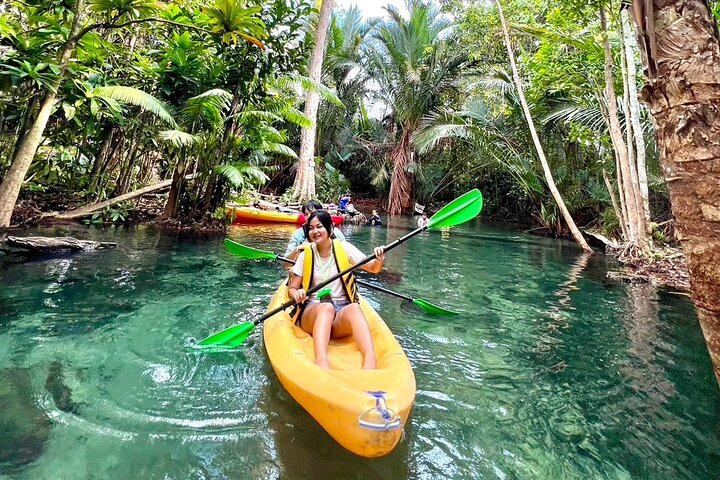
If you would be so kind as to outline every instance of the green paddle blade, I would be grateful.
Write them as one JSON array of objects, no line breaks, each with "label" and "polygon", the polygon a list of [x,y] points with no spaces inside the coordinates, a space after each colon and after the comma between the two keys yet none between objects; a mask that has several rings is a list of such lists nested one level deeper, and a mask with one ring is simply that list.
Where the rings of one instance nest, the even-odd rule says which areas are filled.
[{"label": "green paddle blade", "polygon": [[449,316],[458,315],[458,313],[443,308],[430,303],[424,300],[420,299],[414,299],[412,302],[427,314],[435,316]]},{"label": "green paddle blade", "polygon": [[206,338],[200,341],[197,345],[202,346],[217,346],[230,347],[230,348],[238,346],[248,337],[255,327],[254,322],[244,322],[228,328]]},{"label": "green paddle blade", "polygon": [[449,227],[463,223],[477,216],[481,211],[483,204],[483,198],[481,192],[477,189],[473,189],[450,203],[444,207],[429,219],[427,228],[434,228]]},{"label": "green paddle blade", "polygon": [[274,260],[278,256],[271,252],[261,250],[248,247],[226,238],[224,244],[228,251],[233,254],[248,259],[269,259]]}]

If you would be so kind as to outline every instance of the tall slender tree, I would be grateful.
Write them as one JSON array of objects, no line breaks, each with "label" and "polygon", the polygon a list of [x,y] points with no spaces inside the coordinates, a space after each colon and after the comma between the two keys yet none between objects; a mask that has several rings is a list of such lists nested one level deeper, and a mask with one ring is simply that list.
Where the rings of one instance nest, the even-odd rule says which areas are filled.
[{"label": "tall slender tree", "polygon": [[680,241],[688,262],[693,292],[693,297],[717,378],[720,383],[720,247],[720,103],[720,36],[708,2],[704,0],[635,0],[631,6],[645,69],[646,81],[642,94],[649,107],[656,126],[656,136]]},{"label": "tall slender tree", "polygon": [[[617,98],[614,87],[615,83],[613,72],[613,59],[608,34],[608,28],[606,19],[605,6],[601,4],[599,8],[599,15],[603,38],[603,42],[605,73],[605,101],[607,121],[616,159],[618,180],[623,216],[626,223],[629,244],[643,253],[648,250],[645,222],[645,218],[642,208],[642,202],[638,180],[637,165],[634,161],[634,144],[631,137],[624,136],[617,107]],[[626,131],[630,134],[632,127],[629,120],[626,124]],[[627,116],[630,112],[625,112]]]},{"label": "tall slender tree", "polygon": [[495,0],[503,31],[507,51],[513,74],[513,78],[518,95],[538,156],[543,168],[546,182],[558,207],[561,212],[563,217],[575,240],[582,249],[587,252],[591,253],[594,251],[588,245],[575,223],[567,208],[557,187],[548,163],[536,129],[528,106],[515,60],[510,36],[508,28],[501,5],[500,0]]},{"label": "tall slender tree", "polygon": [[[295,180],[293,186],[296,198],[303,201],[315,196],[315,141],[317,126],[317,114],[320,100],[320,96],[316,90],[307,90],[305,102],[305,116],[311,120],[311,125],[301,130],[301,140],[298,164]],[[318,22],[315,32],[313,49],[311,54],[308,77],[316,82],[320,82],[328,28],[330,23],[334,0],[322,0]]]}]

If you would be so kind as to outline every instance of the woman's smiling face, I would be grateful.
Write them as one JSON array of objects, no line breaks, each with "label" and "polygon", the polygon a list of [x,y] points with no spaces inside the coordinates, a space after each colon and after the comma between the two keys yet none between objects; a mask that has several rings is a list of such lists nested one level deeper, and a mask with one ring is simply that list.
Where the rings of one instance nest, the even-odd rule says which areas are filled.
[{"label": "woman's smiling face", "polygon": [[328,238],[329,238],[329,234],[323,225],[317,217],[316,217],[311,220],[309,224],[308,235],[312,242],[319,243]]}]

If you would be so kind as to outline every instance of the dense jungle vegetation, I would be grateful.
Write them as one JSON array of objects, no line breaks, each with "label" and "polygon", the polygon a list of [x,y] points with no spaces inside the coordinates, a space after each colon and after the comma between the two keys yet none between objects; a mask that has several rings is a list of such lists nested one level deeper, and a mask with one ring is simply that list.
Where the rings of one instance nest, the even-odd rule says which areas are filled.
[{"label": "dense jungle vegetation", "polygon": [[[513,80],[498,14],[492,2],[448,1],[438,4],[409,0],[403,8],[388,5],[388,18],[364,20],[357,8],[333,11],[319,83],[306,76],[318,12],[314,4],[300,0],[251,1],[227,0],[160,3],[148,0],[10,0],[0,11],[0,173],[4,177],[0,200],[7,224],[13,207],[45,199],[41,206],[63,209],[111,198],[166,179],[174,179],[161,216],[189,221],[223,215],[219,208],[230,198],[260,189],[295,198],[314,195],[327,202],[348,189],[361,196],[380,198],[393,214],[408,210],[413,202],[431,205],[477,185],[488,199],[486,215],[529,223],[552,235],[568,234],[540,161]],[[670,231],[668,193],[661,174],[651,118],[637,95],[642,87],[641,60],[626,8],[618,2],[511,1],[503,2],[524,93],[553,179],[570,215],[579,225],[629,240],[644,231],[663,241]],[[321,95],[314,155],[315,192],[293,191],[301,129],[313,123],[301,110],[307,90]],[[105,209],[106,220],[124,221],[130,202]]]}]

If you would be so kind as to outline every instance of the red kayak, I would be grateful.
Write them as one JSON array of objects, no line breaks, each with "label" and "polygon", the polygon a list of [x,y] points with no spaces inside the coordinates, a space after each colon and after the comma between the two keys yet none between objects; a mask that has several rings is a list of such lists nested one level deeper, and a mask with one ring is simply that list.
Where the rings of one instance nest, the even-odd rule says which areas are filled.
[{"label": "red kayak", "polygon": [[[337,226],[343,223],[344,218],[341,216],[337,215],[333,215],[331,216],[332,218],[333,224]],[[297,219],[297,225],[301,225],[305,223],[305,217],[303,214],[299,214],[298,218]]]},{"label": "red kayak", "polygon": [[[228,205],[226,208],[228,217],[232,219],[233,223],[293,223],[301,226],[305,221],[305,215],[295,212],[283,212],[258,209],[254,207],[246,206]],[[339,216],[332,216],[333,223],[339,226],[343,221],[343,217]]]}]

